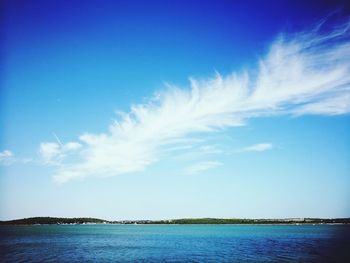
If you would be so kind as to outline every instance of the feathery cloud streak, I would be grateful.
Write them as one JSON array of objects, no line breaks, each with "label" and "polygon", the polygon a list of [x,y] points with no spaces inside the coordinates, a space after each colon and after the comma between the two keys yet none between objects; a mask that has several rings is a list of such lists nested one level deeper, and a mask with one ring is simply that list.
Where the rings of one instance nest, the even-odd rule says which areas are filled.
[{"label": "feathery cloud streak", "polygon": [[0,152],[0,164],[8,164],[12,158],[14,156],[12,152],[8,150],[3,150],[5,151]]},{"label": "feathery cloud streak", "polygon": [[266,56],[259,60],[257,68],[243,73],[235,73],[225,76],[218,74],[213,78],[205,79],[190,79],[190,89],[183,89],[170,84],[146,103],[132,106],[130,113],[119,113],[119,118],[110,125],[108,132],[100,134],[82,134],[79,139],[83,146],[72,150],[78,153],[80,159],[72,163],[66,163],[63,147],[53,143],[46,143],[47,149],[42,151],[60,158],[60,164],[54,177],[59,184],[74,179],[89,176],[112,176],[125,173],[140,171],[162,158],[162,153],[172,147],[177,146],[190,134],[218,131],[225,128],[245,125],[246,121],[253,118],[281,115],[297,115],[314,114],[329,115],[344,114],[350,112],[350,49],[349,32],[350,22],[326,34],[319,34],[315,31],[297,34],[292,37],[281,36],[273,42]]},{"label": "feathery cloud streak", "polygon": [[191,175],[198,174],[199,172],[203,172],[209,169],[223,165],[221,164],[223,163],[216,161],[206,161],[204,162],[200,162],[195,164],[191,166],[186,169],[186,174]]},{"label": "feathery cloud streak", "polygon": [[45,164],[56,165],[60,165],[62,161],[69,153],[74,152],[80,149],[83,146],[79,143],[75,142],[69,142],[63,145],[62,143],[47,142],[45,143],[41,143],[39,149],[39,154],[41,155],[43,163]]},{"label": "feathery cloud streak", "polygon": [[269,150],[273,148],[273,145],[269,143],[261,143],[253,145],[252,145],[241,149],[237,151],[240,152],[259,152]]},{"label": "feathery cloud streak", "polygon": [[8,150],[2,150],[4,151],[0,152],[0,165],[5,165],[5,166],[9,165],[18,164],[24,164],[34,161],[30,158],[22,158],[16,157],[14,153],[12,151]]}]

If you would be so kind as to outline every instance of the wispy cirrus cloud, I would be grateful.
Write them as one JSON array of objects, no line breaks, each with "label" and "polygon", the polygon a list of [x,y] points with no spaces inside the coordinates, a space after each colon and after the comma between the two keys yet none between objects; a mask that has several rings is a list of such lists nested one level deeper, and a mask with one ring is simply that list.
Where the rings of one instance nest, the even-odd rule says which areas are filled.
[{"label": "wispy cirrus cloud", "polygon": [[340,94],[332,98],[327,98],[321,101],[319,101],[312,103],[306,104],[295,110],[295,114],[297,115],[310,114],[315,114],[336,115],[345,114],[349,112],[350,112],[350,96],[349,92],[344,94]]},{"label": "wispy cirrus cloud", "polygon": [[39,153],[44,164],[56,165],[60,165],[62,161],[67,155],[80,149],[83,146],[79,143],[75,142],[69,142],[65,144],[62,144],[59,140],[59,143],[51,142],[44,142],[40,144],[39,149]]},{"label": "wispy cirrus cloud", "polygon": [[5,165],[5,166],[9,165],[18,164],[24,164],[34,161],[30,158],[20,158],[16,157],[14,153],[12,151],[8,150],[2,150],[4,151],[0,152],[0,165]]},{"label": "wispy cirrus cloud", "polygon": [[[81,146],[73,150],[79,153],[79,159],[74,162],[66,163],[63,147],[53,143],[42,144],[40,148],[49,161],[52,157],[59,158],[59,165],[54,177],[57,182],[63,183],[73,179],[89,176],[111,176],[144,170],[147,166],[160,160],[164,151],[185,145],[180,142],[190,135],[219,131],[223,129],[245,125],[249,119],[279,115],[291,115],[296,116],[308,114],[332,115],[350,113],[350,57],[349,22],[324,35],[316,31],[298,33],[292,36],[282,35],[273,42],[267,54],[257,61],[257,67],[251,71],[235,72],[225,76],[217,74],[212,78],[198,79],[190,78],[190,87],[186,89],[171,85],[156,94],[146,103],[132,106],[129,113],[119,113],[119,117],[111,124],[107,132],[99,134],[86,133],[79,137]],[[272,146],[262,144],[251,146],[250,150],[265,150]]]},{"label": "wispy cirrus cloud", "polygon": [[249,146],[243,148],[238,150],[237,152],[260,152],[272,149],[273,147],[274,146],[270,143],[258,143],[260,144],[256,144]]},{"label": "wispy cirrus cloud", "polygon": [[9,150],[2,150],[4,151],[0,152],[0,164],[1,164],[5,165],[10,163],[12,158],[13,158],[14,154]]},{"label": "wispy cirrus cloud", "polygon": [[191,175],[197,174],[201,172],[203,172],[209,169],[210,169],[223,165],[223,163],[216,161],[205,161],[203,162],[199,162],[192,165],[187,168],[185,172],[186,174]]}]

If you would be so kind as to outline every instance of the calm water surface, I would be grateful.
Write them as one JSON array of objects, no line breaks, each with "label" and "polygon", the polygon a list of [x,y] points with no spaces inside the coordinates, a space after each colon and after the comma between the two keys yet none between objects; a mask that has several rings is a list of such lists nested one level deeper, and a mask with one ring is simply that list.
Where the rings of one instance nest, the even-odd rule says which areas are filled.
[{"label": "calm water surface", "polygon": [[40,226],[0,226],[0,262],[7,262],[164,262],[350,262],[350,226],[344,225],[306,225],[302,226],[290,225],[46,225]]}]

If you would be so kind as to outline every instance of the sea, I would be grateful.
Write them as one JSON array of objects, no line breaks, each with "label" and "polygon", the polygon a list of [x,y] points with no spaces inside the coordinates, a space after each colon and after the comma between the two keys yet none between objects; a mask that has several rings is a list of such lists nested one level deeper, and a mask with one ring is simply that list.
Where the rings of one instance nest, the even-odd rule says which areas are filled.
[{"label": "sea", "polygon": [[0,226],[0,262],[350,262],[350,225],[130,225],[99,224],[95,225],[43,225],[21,226]]}]

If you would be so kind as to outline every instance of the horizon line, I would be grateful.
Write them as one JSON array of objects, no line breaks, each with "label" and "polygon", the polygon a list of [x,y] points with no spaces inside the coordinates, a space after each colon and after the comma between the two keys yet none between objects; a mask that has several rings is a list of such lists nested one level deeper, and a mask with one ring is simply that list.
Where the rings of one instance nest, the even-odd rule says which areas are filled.
[{"label": "horizon line", "polygon": [[325,220],[348,219],[350,219],[350,216],[346,217],[283,217],[275,218],[271,217],[271,218],[267,217],[263,218],[264,217],[244,217],[238,218],[240,217],[183,217],[179,218],[157,219],[119,219],[107,220],[102,218],[96,217],[87,217],[83,216],[75,217],[68,217],[46,216],[33,216],[31,217],[26,217],[18,218],[14,219],[0,220],[0,222],[5,222],[21,220],[38,218],[65,219],[97,219],[102,221],[111,222],[135,221],[160,221],[183,220],[193,220],[204,219],[227,220],[281,220],[297,220],[295,219],[302,220],[310,219]]}]

